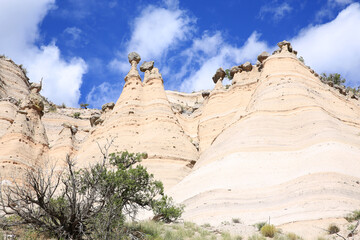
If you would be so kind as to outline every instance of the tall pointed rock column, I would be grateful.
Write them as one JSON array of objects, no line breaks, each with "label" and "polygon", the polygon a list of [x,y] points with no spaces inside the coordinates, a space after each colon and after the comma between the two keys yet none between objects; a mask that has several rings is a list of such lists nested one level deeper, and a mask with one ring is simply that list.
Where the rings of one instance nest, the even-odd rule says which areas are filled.
[{"label": "tall pointed rock column", "polygon": [[129,54],[129,60],[132,65],[131,69],[125,79],[125,85],[123,91],[109,117],[105,120],[103,124],[95,129],[84,144],[77,157],[79,164],[85,166],[91,161],[95,162],[101,160],[101,153],[98,148],[98,144],[102,146],[110,139],[114,139],[112,146],[108,153],[127,150],[130,152],[146,152],[149,158],[142,162],[155,176],[159,180],[163,181],[166,187],[170,187],[178,182],[189,173],[197,158],[197,151],[194,145],[190,142],[190,138],[186,135],[175,117],[165,93],[162,78],[157,68],[153,68],[153,62],[145,63],[140,69],[145,72],[144,83],[141,83],[139,74],[136,67],[141,58],[134,54]]},{"label": "tall pointed rock column", "polygon": [[145,150],[148,154],[148,159],[143,162],[148,168],[152,172],[157,176],[164,181],[165,186],[170,186],[178,182],[190,171],[198,156],[197,148],[191,142],[190,137],[185,134],[175,115],[167,98],[164,88],[162,75],[160,74],[158,69],[153,67],[154,61],[144,63],[139,69],[144,72],[143,97],[145,120],[143,127],[143,135],[142,144]]},{"label": "tall pointed rock column", "polygon": [[128,150],[130,152],[143,152],[141,145],[141,135],[140,137],[142,109],[141,97],[143,90],[140,76],[136,66],[140,62],[141,58],[137,53],[133,52],[128,55],[129,63],[131,64],[131,68],[125,78],[125,82],[122,93],[112,110],[107,113],[107,117],[102,124],[97,126],[91,134],[78,152],[77,158],[80,166],[86,166],[90,163],[98,162],[102,157],[99,147],[103,148],[108,142],[112,140],[112,143],[108,153]]}]

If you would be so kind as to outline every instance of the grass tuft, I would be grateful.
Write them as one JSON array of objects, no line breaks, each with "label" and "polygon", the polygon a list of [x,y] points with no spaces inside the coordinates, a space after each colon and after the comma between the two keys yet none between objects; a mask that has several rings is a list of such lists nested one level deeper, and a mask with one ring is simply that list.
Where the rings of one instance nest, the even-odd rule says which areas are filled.
[{"label": "grass tuft", "polygon": [[275,235],[277,231],[275,226],[274,225],[266,224],[260,229],[260,231],[263,236],[273,238]]}]

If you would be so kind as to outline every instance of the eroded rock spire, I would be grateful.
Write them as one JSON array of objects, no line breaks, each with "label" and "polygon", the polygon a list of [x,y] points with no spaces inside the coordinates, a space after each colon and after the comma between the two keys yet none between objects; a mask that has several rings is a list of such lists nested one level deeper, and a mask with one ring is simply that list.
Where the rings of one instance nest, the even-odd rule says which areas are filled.
[{"label": "eroded rock spire", "polygon": [[126,82],[131,78],[139,78],[137,79],[141,80],[137,67],[137,64],[140,62],[141,58],[139,54],[135,52],[132,52],[128,54],[128,58],[130,65],[131,63],[131,68],[129,72],[128,73],[125,78],[125,82]]}]

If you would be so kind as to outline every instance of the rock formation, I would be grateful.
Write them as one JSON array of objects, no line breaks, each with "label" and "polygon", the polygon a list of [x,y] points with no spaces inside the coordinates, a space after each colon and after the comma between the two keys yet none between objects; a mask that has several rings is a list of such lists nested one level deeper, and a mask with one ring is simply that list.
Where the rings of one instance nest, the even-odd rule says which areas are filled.
[{"label": "rock formation", "polygon": [[23,70],[9,59],[0,58],[0,62],[1,96],[2,100],[9,99],[8,101],[0,101],[0,121],[1,131],[0,140],[0,161],[1,177],[13,180],[21,179],[22,175],[22,169],[36,165],[43,164],[48,148],[48,141],[44,126],[41,120],[43,113],[44,106],[41,97],[39,93],[41,89],[41,84],[30,83]]},{"label": "rock formation", "polygon": [[[61,166],[66,154],[76,158],[78,167],[85,167],[101,159],[100,147],[112,140],[110,152],[127,150],[131,152],[147,152],[148,157],[143,163],[154,175],[165,183],[166,191],[178,201],[186,205],[184,219],[201,223],[218,224],[236,217],[248,224],[264,221],[270,217],[273,224],[284,224],[292,222],[340,217],[360,206],[360,106],[357,95],[348,91],[342,86],[326,82],[313,70],[306,66],[296,57],[297,53],[286,40],[278,44],[279,48],[271,55],[265,52],[259,54],[256,66],[248,62],[231,68],[232,84],[228,89],[223,88],[222,81],[226,74],[222,68],[218,69],[213,78],[215,85],[213,90],[188,94],[164,90],[162,75],[152,61],[143,63],[139,69],[144,72],[143,82],[136,67],[141,61],[139,54],[133,52],[128,56],[131,67],[125,79],[124,88],[117,102],[103,105],[102,110],[58,108],[56,112],[50,111],[43,103],[39,93],[41,85],[30,84],[22,69],[9,60],[0,59],[0,175],[5,178],[16,177],[19,170],[44,162],[47,158]],[[75,112],[80,114],[79,118],[73,118]]]}]

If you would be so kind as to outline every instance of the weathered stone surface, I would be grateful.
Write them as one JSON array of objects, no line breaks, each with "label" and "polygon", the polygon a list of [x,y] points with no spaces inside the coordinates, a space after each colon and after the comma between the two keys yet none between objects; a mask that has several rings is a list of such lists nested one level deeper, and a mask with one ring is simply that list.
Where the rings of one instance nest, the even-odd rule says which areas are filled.
[{"label": "weathered stone surface", "polygon": [[206,91],[204,92],[202,92],[202,97],[205,98],[209,97],[210,93],[211,92]]},{"label": "weathered stone surface", "polygon": [[96,113],[92,115],[91,114],[90,121],[91,127],[93,127],[97,125],[98,124],[95,124],[97,120],[101,117],[101,115],[97,113]]},{"label": "weathered stone surface", "polygon": [[139,63],[141,60],[141,58],[139,54],[135,52],[132,52],[128,54],[128,57],[129,63],[132,63],[132,61],[136,61],[136,63]]},{"label": "weathered stone surface", "polygon": [[[8,85],[0,86],[0,173],[3,178],[16,177],[25,168],[37,165],[50,158],[59,163],[68,155],[77,159],[77,167],[86,167],[102,158],[97,143],[102,147],[110,138],[115,140],[110,152],[127,150],[131,152],[147,152],[150,157],[142,162],[156,178],[165,182],[166,191],[179,203],[187,204],[183,219],[201,223],[208,222],[215,225],[240,216],[243,222],[250,225],[270,216],[273,224],[293,225],[305,221],[331,221],[336,217],[341,217],[360,206],[360,191],[357,183],[360,179],[360,144],[357,134],[360,130],[360,106],[356,96],[349,93],[345,97],[321,83],[310,74],[308,69],[287,52],[282,52],[268,58],[261,72],[253,71],[235,74],[233,82],[237,82],[227,91],[215,89],[210,92],[181,93],[173,91],[165,92],[159,71],[153,67],[148,76],[148,83],[142,84],[135,74],[125,85],[120,97],[112,111],[85,109],[59,108],[54,112],[48,112],[41,118],[35,108],[27,107],[22,110],[14,103],[2,100],[11,96],[15,99],[24,99],[30,95],[30,87],[16,67],[0,59],[0,76]],[[89,127],[93,116],[99,117],[92,124],[98,124],[96,128]],[[72,118],[73,112],[81,112],[81,119]],[[136,61],[133,61],[133,74],[136,70]],[[68,127],[62,127],[61,123],[68,123]],[[316,235],[303,239],[316,239]],[[339,91],[345,87],[336,86]],[[11,89],[15,86],[21,89]]]},{"label": "weathered stone surface", "polygon": [[268,52],[265,51],[263,52],[259,55],[258,54],[257,60],[262,63],[263,61],[267,59],[270,55]]},{"label": "weathered stone surface", "polygon": [[252,64],[249,62],[247,62],[241,65],[242,70],[248,72],[252,70]]},{"label": "weathered stone surface", "polygon": [[103,112],[107,110],[112,110],[114,108],[115,104],[114,102],[109,102],[111,103],[107,103],[103,105],[102,106],[102,110]]},{"label": "weathered stone surface", "polygon": [[338,90],[339,90],[340,93],[344,95],[346,95],[346,90],[345,86],[336,84],[335,83],[333,87]]},{"label": "weathered stone surface", "polygon": [[151,71],[153,69],[154,65],[154,61],[144,61],[140,67],[140,71],[143,72],[148,71],[146,70]]},{"label": "weathered stone surface", "polygon": [[277,44],[280,49],[282,50],[284,49],[290,52],[294,51],[293,50],[290,42],[289,42],[285,40],[281,42],[280,42]]},{"label": "weathered stone surface", "polygon": [[334,83],[331,81],[326,81],[325,83],[330,86],[333,87],[334,87]]},{"label": "weathered stone surface", "polygon": [[226,75],[225,70],[224,72],[223,68],[218,68],[215,74],[214,74],[212,78],[215,84],[219,81],[217,80],[223,80]]},{"label": "weathered stone surface", "polygon": [[235,66],[231,68],[230,71],[230,76],[233,77],[234,77],[235,73],[241,72],[243,70],[237,66]]}]

